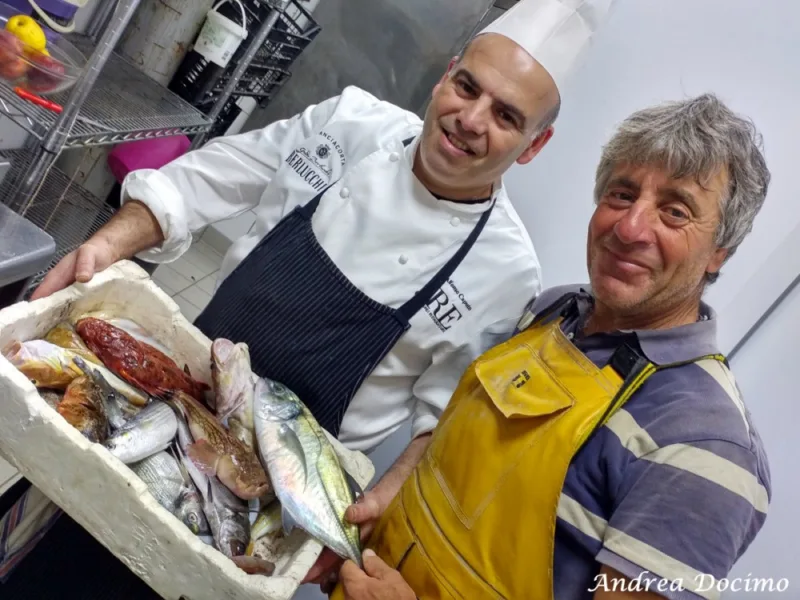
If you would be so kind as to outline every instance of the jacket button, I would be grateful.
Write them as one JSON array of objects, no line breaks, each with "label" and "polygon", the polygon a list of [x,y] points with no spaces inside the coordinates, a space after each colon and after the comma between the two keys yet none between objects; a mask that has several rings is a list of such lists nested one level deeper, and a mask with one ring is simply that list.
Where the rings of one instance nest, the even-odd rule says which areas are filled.
[{"label": "jacket button", "polygon": [[400,255],[398,259],[398,262],[403,265],[407,263],[408,261],[408,257],[404,255]]},{"label": "jacket button", "polygon": [[389,155],[389,160],[392,162],[397,162],[399,159],[399,154],[395,152],[394,152]]},{"label": "jacket button", "polygon": [[454,227],[456,227],[460,224],[460,220],[458,217],[454,217],[450,220],[450,224]]},{"label": "jacket button", "polygon": [[348,188],[344,187],[346,188],[342,188],[340,192],[340,197],[345,199],[349,197],[350,196],[350,192]]}]

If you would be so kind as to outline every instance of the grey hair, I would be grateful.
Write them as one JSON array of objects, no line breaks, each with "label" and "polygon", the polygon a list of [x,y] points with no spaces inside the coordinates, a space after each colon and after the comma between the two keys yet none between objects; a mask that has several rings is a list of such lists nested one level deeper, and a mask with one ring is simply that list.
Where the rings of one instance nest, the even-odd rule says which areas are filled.
[{"label": "grey hair", "polygon": [[[616,164],[658,164],[667,169],[674,178],[694,177],[700,184],[716,174],[722,166],[726,168],[729,179],[728,191],[721,199],[721,215],[715,238],[716,247],[728,249],[726,262],[750,232],[755,218],[764,203],[771,177],[762,152],[763,142],[752,121],[734,113],[714,94],[705,94],[685,101],[671,102],[638,111],[625,120],[603,150],[601,160],[597,168],[594,194],[596,203],[601,199]],[[713,283],[718,277],[719,273],[706,273],[706,283]]]}]

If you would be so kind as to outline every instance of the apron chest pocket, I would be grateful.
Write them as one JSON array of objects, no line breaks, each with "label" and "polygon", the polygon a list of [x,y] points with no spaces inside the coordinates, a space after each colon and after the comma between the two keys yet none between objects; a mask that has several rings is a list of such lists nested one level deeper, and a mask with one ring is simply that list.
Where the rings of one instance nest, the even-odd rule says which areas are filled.
[{"label": "apron chest pocket", "polygon": [[[546,357],[525,345],[517,345],[501,355],[474,364],[474,384],[452,401],[457,402],[451,415],[434,435],[428,455],[429,463],[439,486],[464,525],[469,528],[492,501],[502,487],[520,485],[520,480],[534,476],[537,469],[544,469],[546,465],[527,464],[526,457],[532,447],[547,430],[558,422],[560,416],[574,404],[575,399],[554,375]],[[458,448],[471,448],[467,453],[460,453]]]}]

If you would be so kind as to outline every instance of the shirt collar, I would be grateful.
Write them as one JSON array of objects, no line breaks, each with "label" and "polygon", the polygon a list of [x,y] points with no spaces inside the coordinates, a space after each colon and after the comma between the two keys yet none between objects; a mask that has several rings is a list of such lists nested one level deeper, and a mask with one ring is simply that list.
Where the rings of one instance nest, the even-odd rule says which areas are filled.
[{"label": "shirt collar", "polygon": [[[701,301],[700,306],[700,318],[697,322],[667,329],[652,329],[622,330],[610,333],[613,335],[635,334],[641,349],[647,359],[656,364],[664,364],[688,361],[711,354],[721,354],[717,342],[717,319],[715,311],[708,305]],[[589,286],[580,287],[575,305],[579,313],[581,324],[586,320],[594,302]]]}]

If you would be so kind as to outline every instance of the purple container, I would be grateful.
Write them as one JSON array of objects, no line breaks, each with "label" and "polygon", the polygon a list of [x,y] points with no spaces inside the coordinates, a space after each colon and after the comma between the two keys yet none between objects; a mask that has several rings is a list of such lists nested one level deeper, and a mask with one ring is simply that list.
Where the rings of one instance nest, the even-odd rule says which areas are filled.
[{"label": "purple container", "polygon": [[110,153],[107,160],[109,168],[117,181],[121,183],[129,172],[141,169],[158,169],[187,152],[191,144],[191,140],[185,136],[172,136],[168,137],[136,141],[121,144],[115,147]]}]

